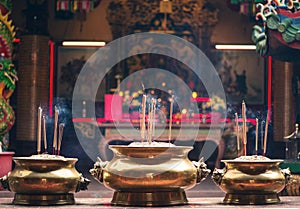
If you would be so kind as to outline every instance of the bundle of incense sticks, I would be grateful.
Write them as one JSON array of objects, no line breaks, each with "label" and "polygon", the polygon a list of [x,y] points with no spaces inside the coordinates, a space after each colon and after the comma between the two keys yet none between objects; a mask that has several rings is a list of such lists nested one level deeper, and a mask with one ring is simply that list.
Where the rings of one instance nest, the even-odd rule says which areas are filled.
[{"label": "bundle of incense sticks", "polygon": [[[62,123],[58,124],[58,120],[59,112],[58,108],[55,106],[54,123],[54,128],[53,145],[53,149],[52,154],[56,155],[60,155],[61,145],[63,133],[63,131],[65,124]],[[57,140],[57,135],[59,135],[58,139]],[[58,127],[59,125],[59,129]]]},{"label": "bundle of incense sticks", "polygon": [[155,113],[156,103],[156,99],[152,98],[148,108],[148,125],[147,130],[148,128],[147,136],[147,140],[149,144],[151,144],[154,137],[155,123]]},{"label": "bundle of incense sticks", "polygon": [[[43,133],[44,147],[45,153],[49,153],[47,151],[47,142],[46,123],[46,116],[41,114],[43,114],[43,111],[41,107],[38,107],[37,117],[37,153],[40,154],[41,152],[41,145],[42,131],[43,129]],[[59,132],[57,132],[58,118],[58,116],[59,112],[57,107],[55,107],[54,126],[54,132],[53,145],[53,149],[52,154],[56,155],[56,154],[60,155],[61,143],[62,142],[63,130],[65,125],[62,123],[59,124]],[[57,133],[59,133],[59,137],[57,142],[57,140]]]}]

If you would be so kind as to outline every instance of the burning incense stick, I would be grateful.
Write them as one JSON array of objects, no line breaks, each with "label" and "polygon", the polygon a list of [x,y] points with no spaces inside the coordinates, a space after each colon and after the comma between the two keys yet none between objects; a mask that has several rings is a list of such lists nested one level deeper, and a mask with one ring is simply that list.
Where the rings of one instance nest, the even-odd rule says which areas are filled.
[{"label": "burning incense stick", "polygon": [[59,112],[56,106],[55,105],[55,109],[54,124],[54,129],[53,144],[53,152],[54,156],[56,154],[57,146],[57,130],[58,120],[58,116]]},{"label": "burning incense stick", "polygon": [[237,143],[237,150],[238,156],[239,158],[240,147],[239,132],[239,128],[238,115],[239,114],[235,113],[235,119],[236,125],[236,129]]},{"label": "burning incense stick", "polygon": [[42,108],[40,107],[38,107],[38,120],[37,124],[38,122],[37,127],[37,153],[40,154],[41,150],[41,130],[42,126],[41,122],[42,118]]},{"label": "burning incense stick", "polygon": [[258,153],[258,124],[259,126],[258,122],[258,118],[256,118],[256,131],[255,146],[255,150],[256,156]]},{"label": "burning incense stick", "polygon": [[60,123],[59,126],[59,131],[58,146],[58,152],[57,150],[58,154],[59,155],[60,155],[61,145],[63,133],[64,128],[64,124],[62,123]]},{"label": "burning incense stick", "polygon": [[246,106],[244,100],[242,103],[242,110],[243,126],[243,155],[246,156],[247,154],[247,142],[246,127]]},{"label": "burning incense stick", "polygon": [[173,108],[174,96],[173,94],[170,100],[170,109],[169,124],[169,131],[168,135],[169,133],[168,137],[169,143],[171,142],[172,126],[172,120]]},{"label": "burning incense stick", "polygon": [[263,152],[263,156],[266,156],[267,140],[268,128],[268,126],[269,112],[267,112],[266,120],[265,127],[264,143]]},{"label": "burning incense stick", "polygon": [[146,95],[143,95],[142,100],[142,113],[141,128],[141,141],[144,142],[145,138],[145,122],[146,106]]},{"label": "burning incense stick", "polygon": [[46,117],[44,114],[42,118],[43,128],[43,132],[44,146],[44,152],[47,153],[47,141],[46,126]]}]

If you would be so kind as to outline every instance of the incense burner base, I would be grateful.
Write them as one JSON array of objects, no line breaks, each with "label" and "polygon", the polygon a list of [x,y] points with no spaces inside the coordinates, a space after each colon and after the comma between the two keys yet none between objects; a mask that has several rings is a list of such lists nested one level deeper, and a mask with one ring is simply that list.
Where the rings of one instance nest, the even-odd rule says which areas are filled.
[{"label": "incense burner base", "polygon": [[122,191],[118,191],[114,192],[113,198],[111,202],[113,205],[130,206],[165,206],[180,205],[184,205],[188,204],[188,201],[184,190],[175,190],[173,191],[164,191],[142,192],[135,192],[127,191],[129,192]]},{"label": "incense burner base", "polygon": [[275,204],[280,202],[279,196],[277,193],[269,194],[237,194],[227,193],[224,198],[223,203],[228,204],[232,204],[251,205],[270,204]]},{"label": "incense burner base", "polygon": [[47,195],[41,194],[22,194],[16,193],[14,197],[13,204],[20,205],[39,205],[43,206],[52,205],[70,205],[75,204],[75,201],[74,196],[72,193],[62,194],[45,194]]}]

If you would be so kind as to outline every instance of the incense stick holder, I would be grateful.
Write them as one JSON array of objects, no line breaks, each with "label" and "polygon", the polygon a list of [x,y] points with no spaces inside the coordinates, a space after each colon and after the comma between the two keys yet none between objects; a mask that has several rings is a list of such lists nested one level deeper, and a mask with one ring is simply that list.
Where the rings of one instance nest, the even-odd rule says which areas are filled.
[{"label": "incense stick holder", "polygon": [[183,205],[188,203],[185,192],[185,190],[193,187],[198,183],[205,179],[210,172],[210,170],[206,168],[206,164],[201,160],[198,162],[191,162],[187,156],[192,147],[177,146],[171,147],[137,147],[113,145],[109,147],[113,151],[114,155],[112,160],[108,162],[104,162],[100,159],[95,163],[94,168],[90,170],[91,174],[100,182],[104,184],[108,188],[115,190],[111,203],[114,205],[127,206],[158,206]]},{"label": "incense stick holder", "polygon": [[73,193],[82,190],[86,190],[90,181],[82,176],[75,168],[75,163],[77,162],[77,158],[65,158],[61,156],[43,154],[41,155],[34,155],[30,157],[14,157],[15,167],[12,172],[0,179],[3,187],[15,193],[13,204],[22,205],[59,205],[74,204],[75,202]]},{"label": "incense stick holder", "polygon": [[213,180],[226,194],[223,203],[228,204],[247,204],[251,205],[262,204],[272,204],[279,203],[280,201],[278,193],[282,191],[289,180],[290,174],[289,169],[280,169],[279,166],[283,160],[273,160],[260,156],[240,156],[242,157],[232,160],[222,160],[225,164],[224,169],[215,169],[212,175]]}]

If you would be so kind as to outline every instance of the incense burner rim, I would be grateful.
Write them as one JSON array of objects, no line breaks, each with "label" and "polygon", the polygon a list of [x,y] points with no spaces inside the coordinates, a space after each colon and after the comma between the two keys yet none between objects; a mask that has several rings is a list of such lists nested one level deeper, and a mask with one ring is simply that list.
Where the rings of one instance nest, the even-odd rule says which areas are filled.
[{"label": "incense burner rim", "polygon": [[57,158],[41,158],[25,157],[13,157],[14,162],[16,160],[25,160],[29,162],[32,161],[36,162],[34,161],[62,161],[64,162],[73,161],[75,162],[79,160],[76,158],[63,158],[65,157]]},{"label": "incense burner rim", "polygon": [[239,163],[237,164],[242,163],[267,163],[265,164],[272,163],[276,163],[280,162],[280,163],[284,161],[285,160],[280,159],[276,159],[260,160],[238,160],[232,159],[234,160],[221,160],[221,162],[228,163]]},{"label": "incense burner rim", "polygon": [[151,149],[149,150],[153,149],[158,150],[163,149],[161,150],[174,149],[191,149],[194,147],[190,146],[176,146],[178,145],[174,146],[136,146],[120,145],[109,145],[109,148],[116,148],[133,149]]}]

